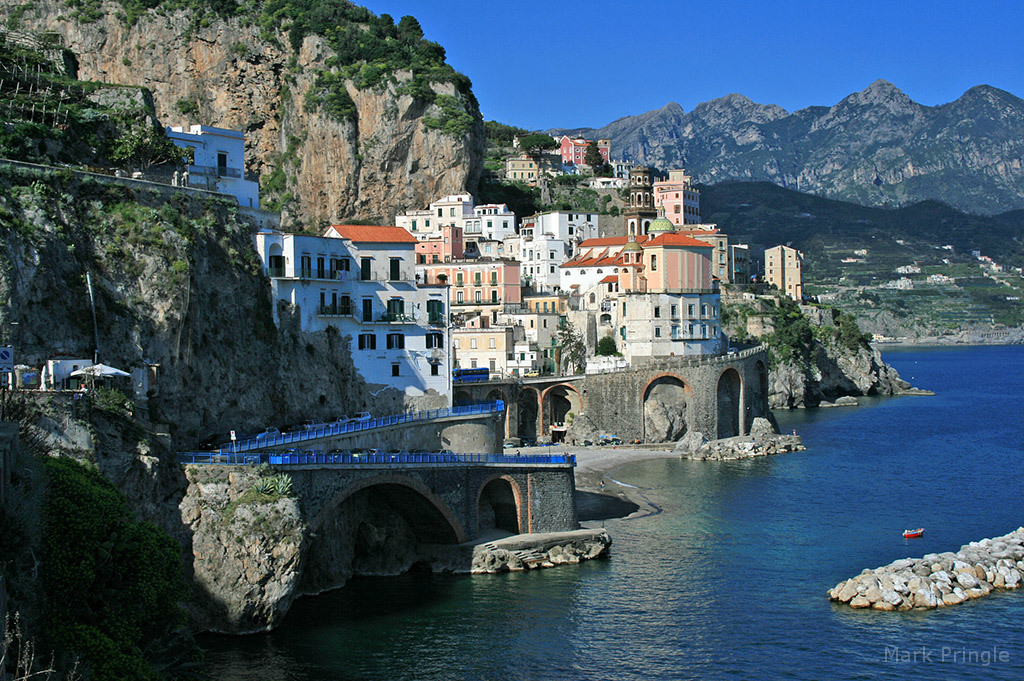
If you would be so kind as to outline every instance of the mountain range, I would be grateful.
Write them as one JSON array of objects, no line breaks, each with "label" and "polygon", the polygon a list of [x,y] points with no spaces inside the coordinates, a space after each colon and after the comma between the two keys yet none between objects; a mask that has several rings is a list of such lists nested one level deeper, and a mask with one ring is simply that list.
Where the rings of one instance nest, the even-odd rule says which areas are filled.
[{"label": "mountain range", "polygon": [[741,94],[733,94],[700,104],[687,114],[677,102],[643,114],[623,117],[601,128],[556,129],[548,132],[611,139],[612,156],[663,169],[684,167],[699,183],[710,184],[728,181],[765,181],[791,189],[871,206],[898,207],[932,199],[971,213],[993,214],[1024,207],[1024,100],[988,84],[973,87],[953,102],[937,106],[919,105],[891,83],[880,79],[862,91],[850,95],[833,106],[812,106],[791,113],[776,105],[756,103]]}]

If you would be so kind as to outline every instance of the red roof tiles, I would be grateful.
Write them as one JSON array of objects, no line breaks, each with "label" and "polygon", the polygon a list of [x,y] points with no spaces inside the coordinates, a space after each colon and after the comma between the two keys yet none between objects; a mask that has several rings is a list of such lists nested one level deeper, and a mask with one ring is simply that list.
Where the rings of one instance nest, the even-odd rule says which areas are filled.
[{"label": "red roof tiles", "polygon": [[327,236],[332,229],[338,235],[345,239],[355,242],[401,243],[417,243],[417,239],[404,228],[395,226],[345,225],[330,225]]}]

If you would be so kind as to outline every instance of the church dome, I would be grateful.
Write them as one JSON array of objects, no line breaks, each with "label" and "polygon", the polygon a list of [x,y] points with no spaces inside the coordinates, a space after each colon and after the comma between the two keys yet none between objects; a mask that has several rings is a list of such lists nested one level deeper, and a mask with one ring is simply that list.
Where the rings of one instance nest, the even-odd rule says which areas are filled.
[{"label": "church dome", "polygon": [[671,232],[675,232],[675,227],[672,222],[663,216],[658,216],[649,226],[647,230],[649,234],[655,234]]},{"label": "church dome", "polygon": [[642,252],[642,248],[640,244],[633,240],[629,240],[625,245],[622,250],[622,252]]}]

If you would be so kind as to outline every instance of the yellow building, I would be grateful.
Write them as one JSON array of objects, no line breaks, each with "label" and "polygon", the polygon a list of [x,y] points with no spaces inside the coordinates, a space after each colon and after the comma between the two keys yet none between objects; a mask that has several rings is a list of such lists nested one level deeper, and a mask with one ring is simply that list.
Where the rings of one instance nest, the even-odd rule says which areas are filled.
[{"label": "yellow building", "polygon": [[803,300],[802,281],[803,254],[795,249],[780,245],[765,251],[765,273],[767,282],[798,303]]},{"label": "yellow building", "polygon": [[539,175],[539,169],[537,161],[530,156],[524,155],[510,158],[506,160],[506,179],[515,182],[524,182],[531,186],[536,185]]}]

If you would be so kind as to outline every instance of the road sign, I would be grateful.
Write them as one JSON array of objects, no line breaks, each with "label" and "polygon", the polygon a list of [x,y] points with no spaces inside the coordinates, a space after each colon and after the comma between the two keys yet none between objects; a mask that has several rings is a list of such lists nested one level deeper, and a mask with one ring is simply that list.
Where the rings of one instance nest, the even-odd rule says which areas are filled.
[{"label": "road sign", "polygon": [[9,346],[0,347],[0,373],[8,373],[13,371],[13,349]]},{"label": "road sign", "polygon": [[232,430],[231,432],[230,430],[230,439],[233,441],[237,440],[236,439],[236,431]]}]

